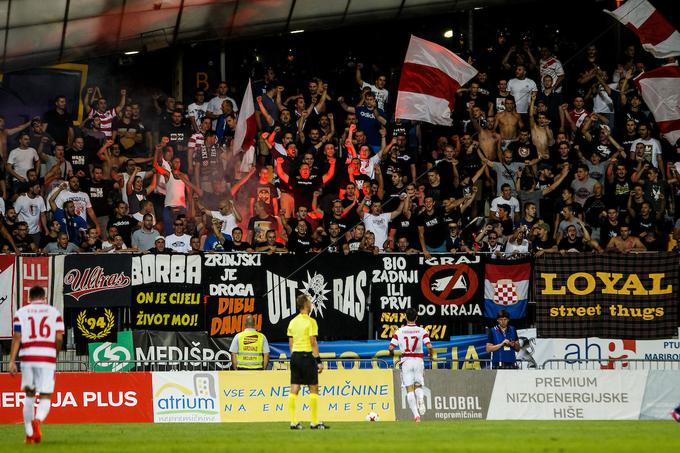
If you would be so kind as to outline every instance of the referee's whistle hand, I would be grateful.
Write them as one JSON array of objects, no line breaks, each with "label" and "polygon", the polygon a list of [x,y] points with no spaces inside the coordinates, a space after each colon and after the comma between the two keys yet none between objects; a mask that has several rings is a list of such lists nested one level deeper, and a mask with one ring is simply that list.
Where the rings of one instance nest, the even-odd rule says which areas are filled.
[{"label": "referee's whistle hand", "polygon": [[318,371],[318,373],[321,373],[323,371],[324,367],[322,363],[321,363],[317,365]]}]

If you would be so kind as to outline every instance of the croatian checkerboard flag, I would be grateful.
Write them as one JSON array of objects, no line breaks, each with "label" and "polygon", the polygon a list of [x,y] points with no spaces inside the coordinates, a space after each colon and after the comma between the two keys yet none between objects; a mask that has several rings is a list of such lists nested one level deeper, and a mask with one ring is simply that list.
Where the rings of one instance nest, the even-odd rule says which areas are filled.
[{"label": "croatian checkerboard flag", "polygon": [[608,14],[614,17],[637,35],[641,41],[643,49],[651,53],[658,59],[680,55],[680,35],[671,23],[650,3],[646,0],[627,0],[622,6],[613,11],[603,10]]},{"label": "croatian checkerboard flag", "polygon": [[495,319],[499,310],[507,310],[511,319],[524,318],[528,301],[529,287],[531,272],[531,265],[529,261],[502,261],[485,264],[485,288],[484,293],[486,317]]},{"label": "croatian checkerboard flag", "polygon": [[427,122],[438,125],[451,126],[452,122],[451,116],[455,101],[455,94],[459,88],[470,80],[477,74],[477,70],[451,51],[439,45],[417,37],[411,36],[400,78],[395,113],[395,118]]}]

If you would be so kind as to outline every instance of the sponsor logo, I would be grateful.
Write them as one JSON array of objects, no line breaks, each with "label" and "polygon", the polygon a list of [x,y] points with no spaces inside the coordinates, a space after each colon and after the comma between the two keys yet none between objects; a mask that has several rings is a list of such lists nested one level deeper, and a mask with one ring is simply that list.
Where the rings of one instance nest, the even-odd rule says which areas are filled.
[{"label": "sponsor logo", "polygon": [[91,343],[88,345],[90,366],[93,371],[126,371],[132,369],[133,365],[133,343],[131,330],[123,332],[118,332],[116,343],[109,342],[97,343]]},{"label": "sponsor logo", "polygon": [[180,362],[188,362],[192,366],[199,366],[204,362],[209,362],[216,361],[216,367],[220,369],[229,369],[231,366],[231,356],[229,352],[225,350],[216,350],[206,347],[202,347],[201,342],[192,342],[190,347],[168,346],[164,345],[150,346],[146,351],[142,348],[136,347],[136,357],[138,362],[144,365],[150,362],[161,361],[167,361],[167,366],[172,366],[176,365]]},{"label": "sponsor logo", "polygon": [[88,267],[83,270],[75,269],[70,270],[64,277],[64,284],[71,287],[71,292],[64,292],[64,295],[71,296],[78,302],[81,297],[98,292],[125,288],[130,285],[131,279],[123,272],[106,275],[103,268],[100,265],[93,268]]},{"label": "sponsor logo", "polygon": [[154,422],[219,422],[219,412],[218,397],[216,387],[216,373],[207,372],[199,373],[184,372],[186,373],[153,373]]}]

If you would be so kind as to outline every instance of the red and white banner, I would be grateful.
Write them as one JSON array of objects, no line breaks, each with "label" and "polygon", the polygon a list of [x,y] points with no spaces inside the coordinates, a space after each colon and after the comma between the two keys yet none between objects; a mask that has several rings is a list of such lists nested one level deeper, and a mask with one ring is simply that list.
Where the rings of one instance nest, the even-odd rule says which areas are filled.
[{"label": "red and white banner", "polygon": [[669,64],[641,74],[635,80],[643,98],[651,112],[662,134],[673,145],[680,137],[680,67],[676,64]]},{"label": "red and white banner", "polygon": [[407,119],[448,126],[452,124],[451,114],[454,108],[456,91],[476,75],[478,71],[455,54],[442,46],[411,35],[410,42],[402,70],[397,99],[395,117],[399,119]]},{"label": "red and white banner", "polygon": [[657,58],[663,58],[680,55],[680,35],[671,23],[650,3],[646,0],[627,0],[623,5],[614,11],[603,10],[608,14],[612,16],[631,30],[638,36],[644,49],[652,54]]},{"label": "red and white banner", "polygon": [[[51,397],[52,408],[46,420],[47,424],[58,423],[128,423],[153,422],[152,391],[151,373],[143,372],[113,373],[93,373],[65,372],[56,374],[55,391]],[[20,391],[21,375],[12,376],[3,372],[0,377],[0,424],[14,424],[22,422],[22,411],[25,394]]]},{"label": "red and white banner", "polygon": [[15,255],[0,255],[0,339],[8,339],[12,337],[12,322],[14,309],[15,285]]},{"label": "red and white banner", "polygon": [[254,161],[254,146],[257,127],[255,116],[255,111],[250,78],[249,80],[239,112],[232,148],[233,155],[238,154],[243,151],[244,155],[239,169],[242,172],[247,172],[250,166]]},{"label": "red and white banner", "polygon": [[[17,259],[19,269],[18,306],[20,307],[28,303],[28,293],[31,287],[38,286],[45,288],[49,300],[54,304],[51,297],[52,279],[52,271],[51,267],[52,261],[52,257],[26,257],[22,256]],[[57,308],[63,313],[63,305]]]}]

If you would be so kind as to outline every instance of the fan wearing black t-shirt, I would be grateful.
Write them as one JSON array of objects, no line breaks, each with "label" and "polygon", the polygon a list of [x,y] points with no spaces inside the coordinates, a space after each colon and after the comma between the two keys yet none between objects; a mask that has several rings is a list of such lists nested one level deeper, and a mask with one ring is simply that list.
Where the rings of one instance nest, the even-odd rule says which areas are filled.
[{"label": "fan wearing black t-shirt", "polygon": [[283,170],[283,158],[279,157],[276,161],[276,172],[280,179],[286,184],[291,186],[296,206],[304,206],[311,210],[312,204],[313,193],[333,177],[335,169],[335,159],[328,159],[329,169],[327,173],[321,177],[317,175],[312,175],[310,166],[306,163],[301,164],[295,176],[290,176]]}]

